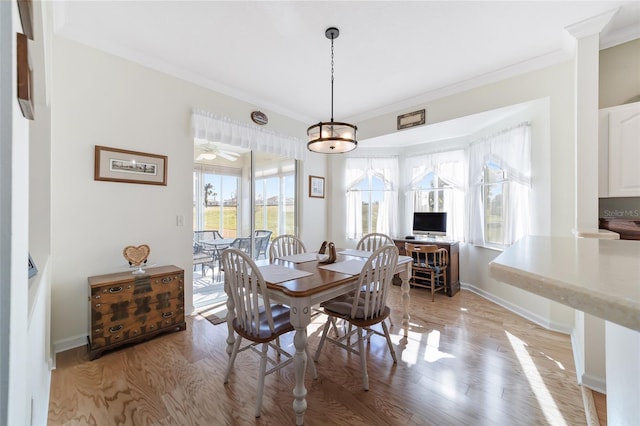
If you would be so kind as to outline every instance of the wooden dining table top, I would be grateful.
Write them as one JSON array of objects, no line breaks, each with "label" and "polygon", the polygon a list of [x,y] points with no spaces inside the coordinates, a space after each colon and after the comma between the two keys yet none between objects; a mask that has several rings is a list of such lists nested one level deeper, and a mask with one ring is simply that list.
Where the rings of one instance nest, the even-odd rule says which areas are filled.
[{"label": "wooden dining table top", "polygon": [[[258,267],[264,266],[272,264],[307,272],[313,274],[307,276],[277,283],[271,283],[265,279],[268,288],[274,290],[279,291],[291,297],[305,297],[328,290],[335,287],[351,282],[355,284],[359,277],[358,273],[354,275],[322,268],[324,264],[316,260],[298,263],[289,260],[279,259],[275,259],[272,261],[266,259],[255,261]],[[367,259],[359,256],[354,256],[342,254],[337,254],[337,259],[335,263],[353,260],[361,261],[364,265]],[[402,255],[398,262],[399,266],[410,262],[411,258]]]}]

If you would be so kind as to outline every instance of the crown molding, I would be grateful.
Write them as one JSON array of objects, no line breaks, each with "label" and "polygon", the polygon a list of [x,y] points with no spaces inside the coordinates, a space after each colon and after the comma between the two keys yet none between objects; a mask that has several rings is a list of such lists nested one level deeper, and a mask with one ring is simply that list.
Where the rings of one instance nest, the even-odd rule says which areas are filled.
[{"label": "crown molding", "polygon": [[619,8],[614,9],[565,27],[565,30],[570,34],[577,39],[579,39],[596,34],[600,33],[611,20],[616,13],[621,9]]}]

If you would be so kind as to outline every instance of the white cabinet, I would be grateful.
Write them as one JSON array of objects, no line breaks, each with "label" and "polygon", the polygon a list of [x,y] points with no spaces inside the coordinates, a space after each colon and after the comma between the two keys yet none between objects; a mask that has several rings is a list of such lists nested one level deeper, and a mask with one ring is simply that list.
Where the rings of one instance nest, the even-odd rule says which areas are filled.
[{"label": "white cabinet", "polygon": [[600,110],[600,162],[599,196],[604,197],[617,197],[640,196],[640,102]]}]

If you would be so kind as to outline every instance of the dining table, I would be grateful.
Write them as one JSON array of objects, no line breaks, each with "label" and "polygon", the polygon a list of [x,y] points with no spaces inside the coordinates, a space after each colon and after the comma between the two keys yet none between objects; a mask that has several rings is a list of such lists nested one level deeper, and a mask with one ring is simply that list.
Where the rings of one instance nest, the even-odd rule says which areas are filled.
[{"label": "dining table", "polygon": [[[270,301],[284,304],[290,307],[290,320],[295,330],[293,342],[295,349],[293,360],[295,371],[295,385],[293,391],[293,408],[296,418],[296,425],[302,425],[307,407],[306,397],[307,391],[304,385],[306,366],[308,362],[305,349],[307,345],[307,326],[311,323],[312,307],[328,300],[356,290],[359,275],[366,261],[372,252],[347,249],[338,251],[336,262],[329,264],[318,262],[317,253],[303,253],[270,260],[266,259],[256,261],[267,285]],[[407,334],[410,316],[409,311],[409,295],[412,258],[407,256],[399,256],[396,271],[402,280],[401,288],[403,312],[402,327]],[[227,298],[227,318],[228,334],[227,341],[227,354],[231,354],[235,339],[232,323],[235,313],[232,298]]]}]

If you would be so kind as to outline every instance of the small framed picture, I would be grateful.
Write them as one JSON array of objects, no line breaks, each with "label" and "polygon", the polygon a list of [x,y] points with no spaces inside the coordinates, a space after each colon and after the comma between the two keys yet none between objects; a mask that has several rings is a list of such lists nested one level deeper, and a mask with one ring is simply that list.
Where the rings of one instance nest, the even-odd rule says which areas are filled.
[{"label": "small framed picture", "polygon": [[32,258],[29,253],[28,260],[28,278],[31,278],[36,275],[38,271],[36,266]]},{"label": "small framed picture", "polygon": [[309,179],[309,197],[316,198],[325,198],[325,177],[311,176],[310,174]]},{"label": "small framed picture", "polygon": [[167,156],[139,152],[101,146],[95,146],[95,161],[94,180],[111,181],[116,182],[150,184],[155,185],[167,185]]}]

